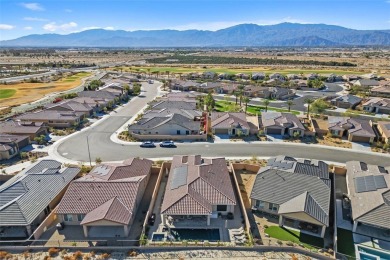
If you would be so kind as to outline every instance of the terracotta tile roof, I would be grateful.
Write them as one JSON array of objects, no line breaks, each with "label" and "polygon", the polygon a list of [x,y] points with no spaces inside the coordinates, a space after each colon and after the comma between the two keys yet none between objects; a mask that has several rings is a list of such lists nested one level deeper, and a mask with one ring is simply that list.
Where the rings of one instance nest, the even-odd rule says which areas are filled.
[{"label": "terracotta tile roof", "polygon": [[14,121],[10,120],[12,121],[6,121],[0,122],[0,133],[15,134],[33,134],[43,130],[45,128],[44,127],[41,122],[26,122]]},{"label": "terracotta tile roof", "polygon": [[211,127],[216,129],[225,128],[237,127],[239,126],[244,129],[250,129],[250,127],[246,119],[246,114],[244,113],[233,113],[217,112],[213,112],[211,115]]},{"label": "terracotta tile roof", "polygon": [[136,199],[141,181],[149,175],[152,165],[152,161],[145,159],[131,158],[122,163],[116,164],[116,163],[100,165],[93,168],[90,173],[83,177],[72,182],[59,205],[57,212],[59,214],[86,214],[83,223],[89,223],[103,219],[110,221],[124,224],[128,224],[133,213],[134,208],[136,208]]},{"label": "terracotta tile roof", "polygon": [[174,156],[172,162],[171,171],[168,178],[165,194],[161,209],[161,214],[180,215],[206,215],[212,213],[212,205],[236,205],[236,200],[233,188],[224,158],[208,159],[202,159],[200,155],[193,155],[191,156]]}]

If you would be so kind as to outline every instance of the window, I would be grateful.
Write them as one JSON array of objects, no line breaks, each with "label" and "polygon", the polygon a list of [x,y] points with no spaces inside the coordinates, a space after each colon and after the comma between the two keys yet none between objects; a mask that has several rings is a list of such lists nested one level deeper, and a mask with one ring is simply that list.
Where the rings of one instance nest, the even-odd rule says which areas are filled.
[{"label": "window", "polygon": [[189,135],[190,134],[188,130],[186,130],[186,135]]},{"label": "window", "polygon": [[82,221],[85,216],[84,214],[78,214],[77,217],[78,221]]},{"label": "window", "polygon": [[259,209],[263,209],[265,205],[266,204],[262,201],[258,200],[256,202],[256,207]]},{"label": "window", "polygon": [[69,214],[65,214],[64,217],[64,221],[73,221],[73,215]]},{"label": "window", "polygon": [[273,203],[269,203],[269,210],[273,211],[277,211],[278,209],[278,205]]},{"label": "window", "polygon": [[217,205],[217,211],[227,211],[227,205]]},{"label": "window", "polygon": [[177,135],[180,135],[180,130],[177,130]]}]

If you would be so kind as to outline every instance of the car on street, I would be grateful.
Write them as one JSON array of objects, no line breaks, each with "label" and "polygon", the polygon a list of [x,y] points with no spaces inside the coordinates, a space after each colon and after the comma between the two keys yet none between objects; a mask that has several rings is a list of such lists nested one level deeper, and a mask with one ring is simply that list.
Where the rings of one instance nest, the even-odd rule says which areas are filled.
[{"label": "car on street", "polygon": [[155,144],[154,143],[150,141],[146,141],[146,142],[141,143],[140,147],[151,148],[155,147]]},{"label": "car on street", "polygon": [[176,147],[173,141],[164,141],[160,143],[160,147]]}]

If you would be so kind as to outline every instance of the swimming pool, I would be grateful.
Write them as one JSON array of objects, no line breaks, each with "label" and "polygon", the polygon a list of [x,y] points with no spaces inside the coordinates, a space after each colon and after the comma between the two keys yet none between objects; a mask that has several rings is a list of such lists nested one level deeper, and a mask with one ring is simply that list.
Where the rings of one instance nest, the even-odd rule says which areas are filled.
[{"label": "swimming pool", "polygon": [[152,237],[152,241],[164,241],[165,239],[165,234],[163,233],[153,233]]},{"label": "swimming pool", "polygon": [[364,246],[360,245],[356,245],[357,258],[361,260],[389,260],[390,258],[390,252],[385,252],[387,251],[371,248]]},{"label": "swimming pool", "polygon": [[171,229],[171,233],[175,240],[179,241],[186,240],[195,240],[202,241],[206,240],[211,241],[218,241],[220,240],[220,236],[219,229]]}]

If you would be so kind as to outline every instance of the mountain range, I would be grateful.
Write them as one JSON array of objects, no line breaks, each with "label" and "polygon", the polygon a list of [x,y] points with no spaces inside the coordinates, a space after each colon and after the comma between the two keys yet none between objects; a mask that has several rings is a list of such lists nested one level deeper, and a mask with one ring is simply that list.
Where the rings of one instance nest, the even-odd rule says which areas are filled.
[{"label": "mountain range", "polygon": [[141,30],[135,31],[113,30],[94,29],[65,35],[57,34],[36,34],[24,36],[16,39],[0,41],[0,46],[19,47],[218,47],[241,46],[305,46],[309,47],[320,46],[366,46],[370,45],[379,46],[390,46],[390,30],[356,30],[334,25],[316,24],[280,23],[282,24],[270,25],[242,24],[215,31],[189,30],[182,31],[174,30]]}]

